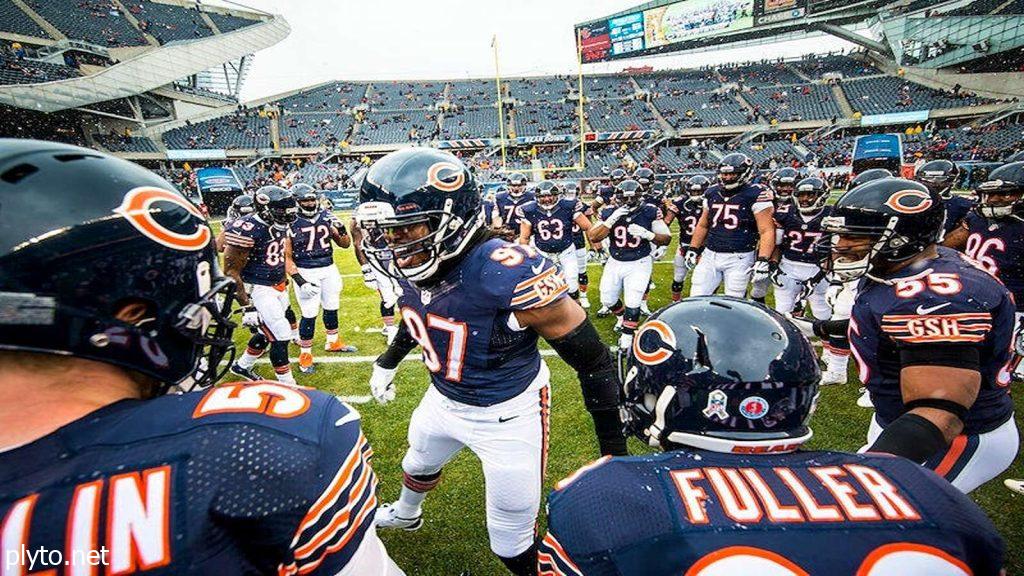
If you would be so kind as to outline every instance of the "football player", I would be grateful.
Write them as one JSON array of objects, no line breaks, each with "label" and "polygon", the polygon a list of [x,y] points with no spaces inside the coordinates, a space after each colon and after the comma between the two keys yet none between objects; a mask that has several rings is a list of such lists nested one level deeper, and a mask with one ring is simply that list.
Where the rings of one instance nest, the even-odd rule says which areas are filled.
[{"label": "football player", "polygon": [[667,213],[664,220],[668,226],[678,218],[679,236],[679,245],[673,261],[673,280],[671,288],[673,302],[681,300],[684,283],[690,269],[686,266],[684,261],[685,253],[690,244],[694,229],[703,209],[703,199],[706,192],[711,183],[709,179],[702,175],[695,175],[686,180],[679,191],[679,195],[667,202]]},{"label": "football player", "polygon": [[322,305],[324,326],[326,333],[325,350],[331,352],[356,352],[356,347],[346,344],[339,339],[338,324],[338,312],[342,287],[342,279],[334,263],[332,242],[342,248],[349,248],[351,240],[345,227],[330,211],[323,208],[319,193],[310,184],[298,183],[290,189],[298,204],[298,216],[289,228],[289,262],[294,264],[289,271],[295,290],[301,313],[299,325],[300,339],[299,370],[304,373],[311,373],[315,370],[312,352],[312,344],[318,312]]},{"label": "football player", "polygon": [[980,201],[977,207],[965,218],[960,227],[949,234],[945,241],[946,245],[963,251],[1001,281],[1013,294],[1016,305],[1017,326],[1015,376],[1020,379],[1024,370],[1024,364],[1019,359],[1024,350],[1024,342],[1021,338],[1021,320],[1024,315],[1024,161],[1006,164],[996,169],[976,188]]},{"label": "football player", "polygon": [[[772,280],[775,285],[775,309],[781,313],[802,315],[804,297],[809,304],[815,319],[825,321],[830,320],[833,311],[825,296],[829,285],[821,268],[819,255],[823,249],[824,234],[821,227],[823,219],[830,215],[832,209],[825,205],[828,198],[828,190],[824,181],[816,177],[801,179],[796,186],[790,205],[778,207],[775,217],[781,239],[776,251],[779,263],[772,275]],[[849,354],[841,342],[824,338],[822,342],[826,368],[821,384],[840,384],[847,382],[847,366]]]},{"label": "football player", "polygon": [[418,343],[432,383],[409,421],[409,447],[402,462],[404,478],[400,499],[379,510],[380,527],[414,530],[422,525],[422,505],[427,493],[439,483],[443,466],[466,446],[481,459],[486,486],[487,526],[491,549],[515,575],[536,574],[534,529],[540,501],[548,434],[549,372],[536,347],[540,336],[578,373],[586,406],[593,417],[602,454],[622,454],[627,451],[619,411],[619,386],[612,358],[579,304],[564,296],[569,289],[557,267],[531,247],[492,238],[483,225],[478,183],[462,162],[448,152],[413,147],[390,153],[371,166],[360,192],[359,220],[364,226],[382,232],[387,246],[381,249],[364,241],[363,251],[399,280],[403,326],[391,346],[375,363],[370,388],[380,402],[394,398],[393,375],[400,360]]},{"label": "football player", "polygon": [[[644,202],[657,207],[663,218],[665,213],[664,188],[662,184],[656,180],[654,171],[645,167],[638,167],[631,178],[640,184],[641,194]],[[642,314],[647,315],[651,314],[648,304],[649,295],[655,286],[652,278],[642,297],[640,308]],[[669,246],[665,245],[652,244],[651,249],[652,263],[660,260],[667,252]]]},{"label": "football player", "polygon": [[[772,196],[776,229],[776,248],[769,264],[771,278],[779,276],[777,267],[779,254],[779,243],[782,238],[778,219],[780,211],[788,211],[794,207],[794,191],[800,174],[796,169],[789,167],[784,167],[773,173],[768,179],[768,185],[772,192]],[[753,282],[750,291],[750,299],[765,304],[771,279],[765,279],[758,282]]]},{"label": "football player", "polygon": [[799,171],[790,167],[785,167],[776,171],[769,180],[769,185],[773,193],[773,198],[776,208],[792,204],[797,182],[801,180]]},{"label": "football player", "polygon": [[155,573],[180,575],[245,574],[401,575],[374,531],[376,478],[370,465],[371,450],[360,428],[359,414],[327,393],[270,382],[237,382],[206,389],[222,376],[222,362],[233,355],[231,311],[236,293],[232,280],[221,275],[210,227],[197,208],[166,181],[135,164],[84,148],[26,140],[0,140],[0,300],[0,476],[0,573],[26,575],[31,563],[11,551],[64,551],[57,561],[44,553],[31,569],[33,574]]},{"label": "football player", "polygon": [[724,281],[726,295],[744,297],[749,282],[764,282],[771,273],[770,258],[775,248],[775,228],[771,190],[750,182],[754,172],[752,160],[743,153],[733,153],[723,157],[719,165],[718,184],[710,187],[706,193],[701,216],[694,230],[690,245],[684,257],[684,264],[694,271],[691,280],[691,295],[713,294]]},{"label": "football player", "polygon": [[615,205],[603,208],[600,213],[600,220],[594,224],[589,233],[591,242],[599,242],[608,237],[610,257],[604,266],[600,286],[601,304],[620,318],[622,332],[619,341],[620,348],[628,347],[639,320],[642,299],[650,281],[652,270],[651,245],[667,245],[671,240],[671,232],[665,224],[659,208],[642,200],[640,184],[633,180],[625,180],[617,186]]},{"label": "football player", "polygon": [[572,236],[573,227],[577,227],[584,231],[590,230],[590,221],[584,214],[584,206],[579,200],[564,198],[560,185],[550,181],[542,181],[536,188],[534,201],[528,202],[518,208],[518,217],[520,224],[519,244],[533,245],[546,257],[561,267],[561,271],[565,278],[570,298],[580,301],[579,271],[575,245]]},{"label": "football player", "polygon": [[624,576],[813,575],[999,576],[1002,572],[1006,544],[977,504],[935,475],[910,461],[885,455],[799,450],[812,435],[809,424],[818,396],[819,371],[812,345],[783,317],[759,304],[730,297],[689,298],[661,310],[640,328],[625,365],[627,425],[632,434],[665,452],[641,457],[600,459],[560,482],[548,499],[548,532],[542,542],[537,572],[554,576],[620,575]]},{"label": "football player", "polygon": [[379,248],[384,248],[383,236],[375,230],[370,237],[363,238],[367,233],[357,218],[358,212],[351,219],[349,227],[352,232],[353,248],[356,258],[360,265],[364,284],[369,289],[377,292],[380,299],[379,310],[383,325],[382,331],[389,346],[398,333],[398,327],[395,323],[395,307],[398,302],[399,288],[395,280],[381,269],[373,265],[362,249],[363,243],[370,243]]},{"label": "football player", "polygon": [[[587,247],[586,235],[583,229],[574,222],[572,229],[574,247],[577,261],[578,281],[580,296],[579,303],[585,309],[590,309],[590,303],[587,294],[589,283],[589,276],[587,270]],[[569,200],[580,201],[578,184],[574,181],[569,181],[564,186],[564,197]],[[584,206],[583,215],[589,223],[592,212],[591,208]]]},{"label": "football player", "polygon": [[534,200],[533,194],[527,191],[527,178],[521,173],[514,173],[509,176],[508,191],[495,194],[495,207],[498,213],[498,217],[493,219],[494,227],[502,232],[502,235],[510,240],[518,238],[520,230],[517,209],[526,203]]},{"label": "football player", "polygon": [[252,196],[245,194],[241,194],[234,199],[226,212],[225,217],[222,222],[222,228],[216,239],[215,245],[219,253],[224,251],[224,234],[234,220],[252,213],[255,209]]},{"label": "football player", "polygon": [[[233,374],[249,380],[261,380],[253,368],[254,364],[269,346],[270,360],[278,380],[294,384],[288,353],[288,345],[293,332],[284,311],[289,307],[286,273],[287,242],[290,225],[298,218],[297,203],[289,190],[276,186],[265,186],[254,192],[255,212],[234,221],[225,234],[224,266],[226,275],[235,281],[236,297],[243,310],[242,324],[253,332],[245,352],[230,368]],[[246,285],[252,286],[250,291],[245,290]]]},{"label": "football player", "polygon": [[975,202],[967,197],[954,194],[953,189],[959,177],[959,169],[954,163],[948,160],[934,160],[921,165],[916,172],[915,180],[923,184],[942,198],[946,211],[946,216],[943,233],[948,234],[960,227],[964,219],[974,206]]},{"label": "football player", "polygon": [[898,178],[883,178],[858,186],[842,196],[822,225],[825,232],[833,234],[830,272],[840,281],[860,280],[849,326],[850,343],[875,410],[866,450],[896,454],[928,466],[966,494],[1007,469],[1016,455],[1019,443],[1009,391],[1015,306],[1010,291],[975,262],[948,248],[935,246],[943,234],[944,209],[941,197],[920,183]]}]

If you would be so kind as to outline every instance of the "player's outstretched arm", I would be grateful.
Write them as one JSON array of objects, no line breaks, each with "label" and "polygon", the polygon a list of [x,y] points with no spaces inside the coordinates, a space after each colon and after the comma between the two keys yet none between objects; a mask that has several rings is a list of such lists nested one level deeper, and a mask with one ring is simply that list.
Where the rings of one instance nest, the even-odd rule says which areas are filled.
[{"label": "player's outstretched arm", "polygon": [[703,247],[709,228],[709,216],[707,206],[701,212],[701,214],[694,228],[690,243],[690,249],[697,251],[700,251]]},{"label": "player's outstretched arm", "polygon": [[900,377],[902,397],[908,411],[886,427],[869,451],[890,453],[922,463],[946,448],[963,429],[963,419],[977,397],[981,382],[980,365],[981,359],[978,347],[942,345],[929,345],[902,349],[900,353],[901,368]]},{"label": "player's outstretched arm", "polygon": [[963,251],[966,245],[967,238],[969,234],[965,221],[961,221],[960,225],[955,228],[946,235],[942,243],[945,246],[959,251]]},{"label": "player's outstretched arm", "polygon": [[520,228],[518,240],[519,244],[528,245],[532,234],[532,226],[530,222],[523,218],[520,222]]},{"label": "player's outstretched arm", "polygon": [[374,362],[370,383],[371,393],[377,402],[381,404],[386,404],[395,398],[396,392],[393,382],[397,368],[402,359],[410,353],[417,344],[411,336],[404,322],[399,325],[397,333],[385,351]]},{"label": "player's outstretched arm", "polygon": [[759,235],[758,258],[768,259],[772,257],[776,247],[776,225],[771,208],[765,208],[758,212],[754,215]]},{"label": "player's outstretched arm", "polygon": [[250,303],[241,274],[249,259],[250,249],[232,244],[230,240],[225,244],[224,255],[224,273],[235,281],[236,299],[241,307],[247,307]]},{"label": "player's outstretched arm", "polygon": [[580,381],[585,404],[593,419],[601,453],[605,455],[628,455],[620,414],[620,386],[614,363],[608,348],[601,340],[595,328],[577,302],[568,298],[560,298],[542,307],[514,311],[515,317],[520,326],[530,327],[546,340],[562,359],[574,369]]}]

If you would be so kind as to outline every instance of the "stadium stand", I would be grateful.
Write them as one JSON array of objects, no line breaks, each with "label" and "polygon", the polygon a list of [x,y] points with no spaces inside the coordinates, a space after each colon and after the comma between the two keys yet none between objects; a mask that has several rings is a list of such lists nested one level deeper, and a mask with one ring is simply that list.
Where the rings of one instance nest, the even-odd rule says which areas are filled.
[{"label": "stadium stand", "polygon": [[729,95],[722,93],[701,94],[659,97],[653,101],[654,105],[668,122],[678,129],[703,126],[720,126],[752,124],[755,119],[751,117],[750,112]]},{"label": "stadium stand", "polygon": [[711,70],[693,71],[682,70],[665,73],[653,74],[633,77],[642,89],[652,93],[675,96],[713,90],[718,88],[720,84],[716,75]]},{"label": "stadium stand", "polygon": [[0,0],[0,31],[47,39],[51,38],[41,27],[16,5],[10,0]]},{"label": "stadium stand", "polygon": [[160,152],[158,146],[150,139],[146,137],[127,135],[108,134],[108,135],[98,134],[94,136],[95,141],[104,148],[112,152],[132,152],[153,153]]},{"label": "stadium stand", "polygon": [[445,86],[444,82],[428,82],[424,83],[410,82],[374,82],[371,88],[369,103],[370,107],[375,110],[389,110],[431,108],[440,100]]},{"label": "stadium stand", "polygon": [[629,96],[635,92],[635,87],[628,77],[624,76],[595,76],[588,78],[584,76],[583,83],[583,92],[585,97],[589,99],[614,98]]},{"label": "stadium stand", "polygon": [[353,123],[351,114],[323,112],[286,115],[280,118],[280,141],[282,147],[308,147],[325,145],[330,146],[347,139]]},{"label": "stadium stand", "polygon": [[180,6],[160,3],[149,0],[134,0],[130,3],[125,3],[127,10],[134,15],[139,22],[140,29],[151,34],[162,44],[178,40],[187,40],[211,36],[214,34],[202,18],[198,9],[191,9]]},{"label": "stadium stand", "polygon": [[643,145],[630,151],[630,154],[637,163],[651,168],[658,172],[690,172],[714,167],[714,159],[710,155],[707,149],[691,146],[662,146],[651,150]]},{"label": "stadium stand", "polygon": [[493,81],[481,80],[469,80],[465,81],[458,81],[449,83],[449,100],[454,103],[463,106],[488,106],[492,105],[497,101],[495,84]]},{"label": "stadium stand", "polygon": [[750,86],[778,85],[793,84],[804,81],[781,62],[740,65],[734,67],[726,66],[718,68],[718,72],[726,82],[735,82]]},{"label": "stadium stand", "polygon": [[163,134],[163,140],[166,147],[172,149],[230,149],[269,148],[272,144],[270,136],[270,119],[255,110],[242,110],[226,118],[214,119],[169,130]]},{"label": "stadium stand", "polygon": [[0,85],[21,84],[26,84],[53,81],[76,77],[80,75],[77,69],[66,66],[25,59],[17,59],[13,57],[0,54]]},{"label": "stadium stand", "polygon": [[852,108],[865,114],[877,114],[901,111],[935,109],[972,106],[992,102],[966,93],[953,94],[928,88],[894,77],[884,76],[844,82],[843,89]]},{"label": "stadium stand", "polygon": [[835,119],[843,114],[835,101],[831,90],[828,86],[820,84],[803,84],[778,87],[755,87],[741,96],[758,111],[760,116],[769,121],[776,120],[780,122],[790,121]]},{"label": "stadium stand", "polygon": [[498,110],[494,107],[485,107],[481,108],[452,108],[445,111],[441,134],[441,139],[446,140],[478,138],[495,138],[500,136],[498,116]]},{"label": "stadium stand", "polygon": [[809,57],[790,63],[790,65],[813,79],[819,79],[827,73],[837,73],[846,78],[852,78],[879,74],[880,72],[868,63],[847,55],[828,55],[820,57]]},{"label": "stadium stand", "polygon": [[274,103],[281,111],[301,112],[324,111],[338,111],[359,105],[365,102],[366,84],[342,82],[334,82],[307,90],[304,90],[279,100]]},{"label": "stadium stand", "polygon": [[564,99],[568,94],[568,85],[565,79],[558,77],[539,77],[537,78],[530,78],[514,79],[507,81],[510,95],[518,100],[529,101],[555,101]]},{"label": "stadium stand", "polygon": [[211,11],[207,11],[207,14],[221,32],[226,33],[259,23],[258,20],[249,19],[229,14],[225,14]]},{"label": "stadium stand", "polygon": [[763,169],[775,169],[784,165],[789,165],[795,160],[799,160],[799,157],[789,142],[781,140],[758,143],[750,143],[739,147],[738,151],[745,153],[754,161],[756,167]]},{"label": "stadium stand", "polygon": [[400,142],[414,142],[434,139],[438,135],[436,113],[428,111],[414,110],[392,112],[372,112],[367,114],[354,138],[354,144],[384,144]]},{"label": "stadium stand", "polygon": [[24,0],[30,7],[68,37],[104,45],[109,47],[146,45],[147,41],[139,31],[125,17],[119,8],[108,0],[80,0],[73,2],[57,2],[50,0]]},{"label": "stadium stand", "polygon": [[586,119],[591,128],[596,131],[620,131],[658,129],[657,121],[651,111],[643,101],[633,100],[591,100],[586,103],[585,110]]},{"label": "stadium stand", "polygon": [[579,131],[577,108],[573,103],[564,103],[547,102],[522,104],[515,108],[516,136],[532,136],[550,134],[571,134]]}]

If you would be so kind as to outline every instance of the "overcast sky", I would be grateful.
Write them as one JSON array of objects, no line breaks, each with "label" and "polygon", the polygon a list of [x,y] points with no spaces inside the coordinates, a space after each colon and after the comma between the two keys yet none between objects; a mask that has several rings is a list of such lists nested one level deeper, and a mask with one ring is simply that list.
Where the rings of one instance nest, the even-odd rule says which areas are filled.
[{"label": "overcast sky", "polygon": [[[243,102],[329,80],[418,79],[441,79],[475,77],[493,78],[495,66],[490,39],[497,33],[502,75],[534,75],[575,72],[577,66],[572,25],[640,4],[641,0],[242,0],[241,4],[283,15],[292,27],[291,35],[276,45],[258,53],[242,94]],[[656,68],[696,67],[709,63],[757,59],[767,56],[796,56],[812,52],[853,48],[851,44],[829,37],[818,38],[759,47],[717,51],[684,56],[654,58],[588,66],[583,73],[620,71],[623,67],[650,64]]]}]

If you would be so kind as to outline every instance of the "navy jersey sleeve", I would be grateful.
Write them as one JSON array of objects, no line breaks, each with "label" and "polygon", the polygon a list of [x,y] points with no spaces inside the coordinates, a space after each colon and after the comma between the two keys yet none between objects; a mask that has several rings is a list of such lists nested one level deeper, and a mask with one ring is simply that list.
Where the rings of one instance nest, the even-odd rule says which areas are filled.
[{"label": "navy jersey sleeve", "polygon": [[489,250],[481,270],[481,288],[493,301],[497,302],[497,308],[503,310],[524,310],[546,306],[567,294],[568,286],[560,269],[550,260],[541,256],[537,250],[531,247],[517,244],[502,244]]},{"label": "navy jersey sleeve", "polygon": [[305,395],[309,408],[283,423],[274,423],[262,434],[255,434],[248,444],[268,446],[248,454],[236,454],[233,468],[219,471],[231,477],[222,479],[224,486],[211,511],[263,573],[292,574],[337,574],[350,560],[372,522],[377,504],[375,493],[377,479],[370,465],[372,450],[361,430],[359,413],[335,398],[312,390],[297,389],[279,398],[278,403],[291,403],[290,394]]},{"label": "navy jersey sleeve", "polygon": [[232,221],[231,225],[225,229],[224,238],[227,245],[243,248],[252,248],[255,244],[258,232],[257,226],[247,218],[239,218]]}]

